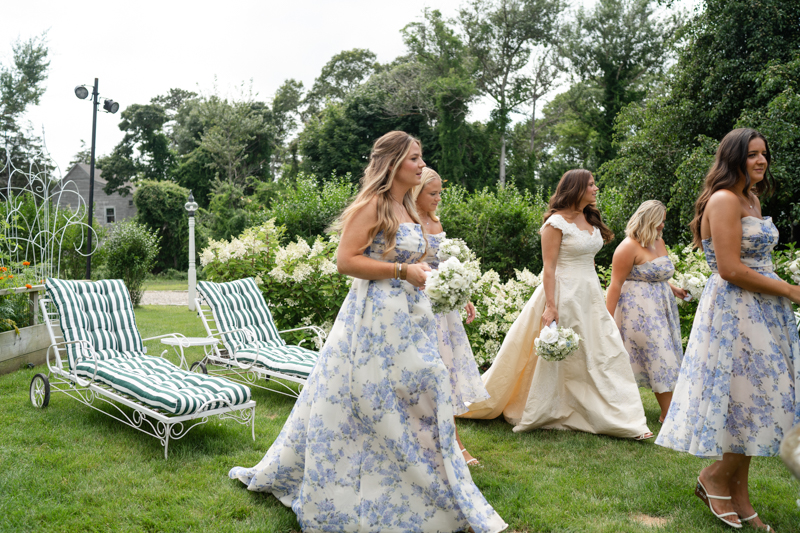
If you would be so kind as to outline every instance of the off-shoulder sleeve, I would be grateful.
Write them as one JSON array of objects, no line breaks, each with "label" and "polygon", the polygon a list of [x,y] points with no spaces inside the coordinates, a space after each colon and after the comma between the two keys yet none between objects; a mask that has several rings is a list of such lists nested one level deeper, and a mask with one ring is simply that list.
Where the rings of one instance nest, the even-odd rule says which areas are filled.
[{"label": "off-shoulder sleeve", "polygon": [[572,233],[573,226],[569,223],[560,215],[554,214],[547,219],[540,229],[540,233],[548,224],[555,228],[561,230],[564,235]]}]

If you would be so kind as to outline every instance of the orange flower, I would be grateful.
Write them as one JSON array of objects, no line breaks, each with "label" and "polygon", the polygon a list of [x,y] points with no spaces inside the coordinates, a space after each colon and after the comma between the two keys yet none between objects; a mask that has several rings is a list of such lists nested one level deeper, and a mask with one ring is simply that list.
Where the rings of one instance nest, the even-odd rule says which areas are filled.
[{"label": "orange flower", "polygon": [[3,272],[7,271],[7,268],[5,267],[0,266],[0,271],[4,271]]},{"label": "orange flower", "polygon": [[30,284],[25,284],[25,287],[28,289],[32,289],[32,285]]},{"label": "orange flower", "polygon": [[0,276],[0,280],[6,279],[5,278],[5,276]]},{"label": "orange flower", "polygon": [[8,277],[9,279],[13,279],[14,276],[13,275],[9,275]]},{"label": "orange flower", "polygon": [[21,263],[25,266],[29,266],[30,264],[30,262],[28,261],[23,261],[23,263]]}]

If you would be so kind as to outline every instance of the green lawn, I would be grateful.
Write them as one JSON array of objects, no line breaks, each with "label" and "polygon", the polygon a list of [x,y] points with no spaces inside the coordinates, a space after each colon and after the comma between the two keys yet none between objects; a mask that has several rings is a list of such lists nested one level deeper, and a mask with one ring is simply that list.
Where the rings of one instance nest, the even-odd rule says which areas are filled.
[{"label": "green lawn", "polygon": [[144,282],[144,290],[168,291],[171,290],[180,290],[184,291],[188,290],[188,281],[174,280],[162,280],[151,279]]},{"label": "green lawn", "polygon": [[[231,466],[252,466],[260,460],[279,431],[294,404],[292,399],[255,388],[252,395],[257,402],[256,441],[252,442],[248,428],[230,421],[212,421],[170,444],[169,460],[164,461],[162,448],[157,440],[106,417],[62,395],[53,395],[48,409],[34,410],[28,399],[28,385],[40,367],[0,377],[0,531],[254,531],[285,532],[300,530],[292,512],[270,495],[252,493],[226,475]],[[513,531],[629,532],[730,532],[693,496],[694,480],[700,469],[711,462],[661,448],[651,441],[639,442],[573,432],[543,431],[515,435],[504,421],[458,421],[462,439],[485,467],[472,470],[475,481]],[[750,478],[753,501],[761,516],[779,532],[799,531],[800,513],[795,502],[800,487],[777,458],[754,458]],[[174,331],[194,336],[203,335],[202,324],[195,314],[183,308],[149,306],[136,310],[138,325],[144,337]],[[651,392],[641,390],[651,430],[658,431],[658,409]],[[193,350],[188,359],[197,360],[200,348]],[[153,344],[150,354],[161,348]]]}]

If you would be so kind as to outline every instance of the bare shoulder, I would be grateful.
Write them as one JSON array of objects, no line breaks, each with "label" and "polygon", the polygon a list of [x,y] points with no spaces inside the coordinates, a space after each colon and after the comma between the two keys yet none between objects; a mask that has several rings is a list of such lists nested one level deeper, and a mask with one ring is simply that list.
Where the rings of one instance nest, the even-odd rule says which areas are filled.
[{"label": "bare shoulder", "polygon": [[616,248],[614,254],[614,259],[628,259],[633,260],[638,252],[642,249],[641,245],[636,241],[630,237],[626,237]]},{"label": "bare shoulder", "polygon": [[726,189],[721,189],[721,190],[714,192],[710,197],[706,206],[706,213],[709,210],[734,210],[738,213],[741,209],[741,204],[739,199],[734,192]]}]

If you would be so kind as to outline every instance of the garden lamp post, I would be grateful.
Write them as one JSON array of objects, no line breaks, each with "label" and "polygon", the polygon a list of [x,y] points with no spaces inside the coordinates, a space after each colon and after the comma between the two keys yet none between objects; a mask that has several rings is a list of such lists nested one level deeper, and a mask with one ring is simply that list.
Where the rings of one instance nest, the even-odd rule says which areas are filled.
[{"label": "garden lamp post", "polygon": [[189,256],[188,279],[188,306],[189,310],[195,310],[196,286],[195,246],[194,230],[195,226],[195,221],[194,214],[199,206],[195,201],[192,193],[190,190],[187,203],[184,205],[189,217]]},{"label": "garden lamp post", "polygon": [[[89,183],[88,216],[88,223],[89,227],[86,272],[86,279],[91,279],[92,236],[94,183],[96,139],[96,125],[97,111],[99,103],[99,94],[98,90],[99,84],[97,77],[95,79],[92,93],[93,111],[91,153]],[[107,112],[114,114],[119,110],[119,104],[111,99],[104,99],[103,109]],[[75,87],[74,92],[79,99],[87,99],[89,92],[85,85],[80,85]]]}]

